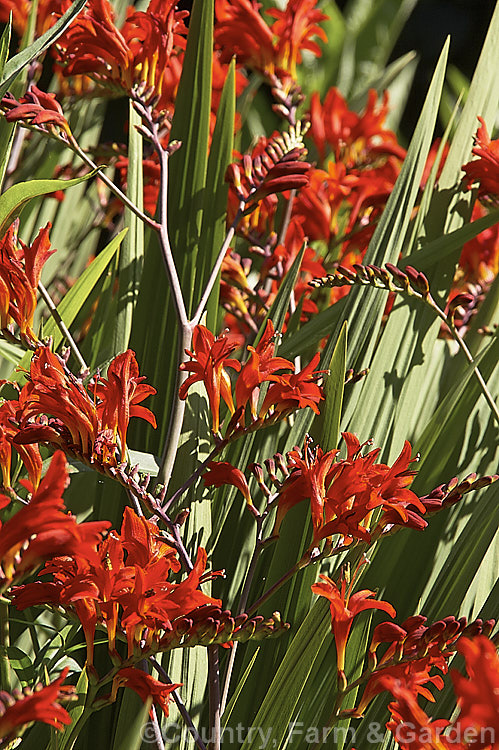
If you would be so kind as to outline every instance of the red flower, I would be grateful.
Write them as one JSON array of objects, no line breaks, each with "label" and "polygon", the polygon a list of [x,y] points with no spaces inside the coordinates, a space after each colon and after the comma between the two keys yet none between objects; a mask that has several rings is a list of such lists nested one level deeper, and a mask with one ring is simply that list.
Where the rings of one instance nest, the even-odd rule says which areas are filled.
[{"label": "red flower", "polygon": [[71,723],[71,718],[66,710],[60,705],[60,701],[77,696],[73,685],[61,686],[70,670],[66,667],[61,673],[60,677],[48,685],[44,686],[37,686],[34,691],[25,688],[24,694],[15,694],[11,696],[4,692],[0,692],[0,740],[11,740],[19,736],[28,724],[37,721],[50,725],[59,730]]},{"label": "red flower", "polygon": [[[64,512],[63,491],[68,481],[68,474],[66,460],[62,452],[57,452],[52,459],[49,469],[31,498],[29,504],[25,506],[0,527],[0,551],[1,573],[4,588],[14,580],[34,570],[47,560],[58,555],[70,555],[82,551],[87,547],[94,548],[101,537],[102,532],[110,526],[109,521],[100,521],[78,524],[74,517]],[[2,497],[4,506],[7,498]]]},{"label": "red flower", "polygon": [[2,473],[3,485],[5,489],[11,488],[10,482],[12,447],[14,446],[22,461],[28,473],[29,479],[35,489],[38,485],[40,480],[42,469],[42,460],[39,449],[37,445],[17,445],[13,443],[18,433],[18,429],[15,425],[15,417],[18,406],[18,402],[14,401],[4,401],[0,406],[0,465]]},{"label": "red flower", "polygon": [[313,453],[310,446],[311,438],[305,441],[303,454],[297,449],[288,453],[288,469],[291,469],[291,474],[285,481],[279,494],[278,508],[275,526],[273,533],[278,533],[282,520],[289,509],[305,498],[310,498],[311,512],[315,538],[323,523],[327,476],[338,452],[336,449],[325,453],[318,447]]},{"label": "red flower", "polygon": [[107,379],[99,378],[96,383],[95,390],[96,396],[100,399],[97,408],[102,430],[110,429],[113,434],[114,441],[118,433],[121,444],[121,460],[125,461],[126,451],[126,435],[130,418],[139,417],[147,421],[156,429],[156,421],[152,411],[138,404],[149,396],[156,393],[156,389],[151,386],[144,384],[145,376],[139,377],[139,371],[134,352],[130,349],[116,356],[109,366],[107,374]]},{"label": "red flower", "polygon": [[127,638],[130,658],[136,648],[146,652],[151,648],[160,649],[163,637],[174,632],[175,623],[191,615],[193,611],[206,606],[220,607],[222,602],[203,593],[199,586],[205,579],[206,551],[199,548],[194,568],[179,584],[168,580],[170,574],[179,572],[180,565],[175,551],[166,541],[154,523],[138,517],[130,508],[125,512],[121,533],[111,532],[106,539],[91,547],[74,548],[71,553],[51,559],[40,574],[52,576],[50,581],[27,584],[16,588],[13,597],[14,604],[20,609],[42,603],[56,605],[76,614],[82,624],[87,644],[87,663],[92,664],[95,628],[98,622],[104,624],[107,629],[110,653],[115,651],[117,633]]},{"label": "red flower", "polygon": [[476,134],[475,139],[475,148],[473,148],[472,153],[479,158],[463,165],[462,169],[466,173],[465,184],[470,189],[473,183],[479,182],[479,190],[478,194],[480,199],[488,199],[494,201],[499,200],[499,139],[491,141],[483,118],[477,117],[481,124]]},{"label": "red flower", "polygon": [[[57,47],[65,75],[69,76],[81,74],[87,75],[103,86],[114,88],[130,93],[134,85],[142,83],[153,89],[156,96],[162,97],[171,57],[180,49],[185,48],[185,38],[187,31],[183,20],[189,13],[175,10],[175,0],[151,0],[146,11],[135,11],[129,7],[126,21],[119,31],[114,22],[114,11],[108,0],[91,0],[66,33],[58,40]],[[161,110],[168,102],[157,103]]]},{"label": "red flower", "polygon": [[68,123],[54,93],[46,93],[40,90],[36,85],[32,85],[25,95],[17,100],[9,92],[1,99],[0,106],[6,113],[6,121],[11,122],[18,122],[24,126],[41,130],[58,138],[62,136],[67,141],[72,141],[73,137]]},{"label": "red flower", "polygon": [[336,161],[341,161],[349,168],[375,161],[380,154],[385,156],[392,155],[400,159],[405,157],[405,150],[398,145],[395,134],[384,127],[384,121],[388,112],[388,93],[384,92],[382,104],[376,109],[377,94],[373,88],[369,91],[367,103],[364,112],[360,115],[348,109],[346,102],[338,90],[334,87],[328,91],[322,106],[317,93],[312,94],[310,114],[311,127],[309,132],[319,152],[321,159],[324,160],[326,155],[326,147],[333,152]]},{"label": "red flower", "polygon": [[19,240],[17,235],[19,222],[17,219],[9,228],[6,233],[0,241],[0,325],[2,329],[7,328],[12,320],[19,326],[22,338],[26,339],[30,346],[38,340],[32,329],[34,314],[36,306],[36,291],[42,268],[47,259],[54,251],[50,249],[50,244],[48,234],[51,223],[41,230],[31,246],[27,246]]},{"label": "red flower", "polygon": [[[384,680],[384,689],[388,689],[396,700],[387,706],[391,714],[391,719],[386,725],[394,736],[401,750],[445,750],[449,747],[441,734],[444,728],[450,723],[444,720],[433,721],[418,704],[416,695],[401,681],[396,678],[387,676]],[[464,746],[451,743],[450,747],[456,750],[464,750]]]},{"label": "red flower", "polygon": [[319,37],[323,42],[327,42],[326,32],[318,25],[329,17],[316,8],[317,0],[289,0],[285,9],[272,8],[267,11],[268,15],[277,19],[273,24],[271,30],[274,35],[278,37],[276,49],[277,66],[288,73],[292,79],[296,79],[296,65],[302,61],[301,50],[307,50],[317,57],[321,56],[321,48],[312,37]]},{"label": "red flower", "polygon": [[459,715],[454,725],[458,730],[461,736],[468,730],[472,738],[470,745],[474,750],[480,750],[492,744],[495,748],[499,735],[499,659],[495,644],[484,636],[478,636],[472,639],[463,638],[459,642],[457,649],[465,657],[467,676],[462,675],[456,670],[450,671],[460,711]]},{"label": "red flower", "polygon": [[360,612],[371,609],[378,609],[384,611],[392,617],[396,616],[396,612],[392,605],[384,601],[371,599],[377,594],[369,590],[364,590],[351,594],[355,578],[354,575],[348,588],[344,577],[342,576],[339,589],[335,582],[326,575],[320,575],[322,582],[314,583],[311,588],[313,592],[328,599],[330,603],[332,626],[337,654],[337,670],[344,673],[346,645],[354,619]]},{"label": "red flower", "polygon": [[230,379],[226,368],[231,368],[239,371],[241,367],[240,363],[228,356],[238,347],[232,343],[223,335],[215,339],[214,335],[202,325],[197,325],[193,334],[193,351],[186,350],[186,353],[193,359],[180,365],[180,369],[193,372],[182,385],[179,391],[179,398],[185,399],[190,386],[197,382],[203,382],[207,392],[213,419],[213,433],[219,432],[220,418],[219,414],[221,397],[225,402],[231,413],[234,413],[234,407]]},{"label": "red flower", "polygon": [[282,416],[298,408],[305,408],[310,406],[316,414],[319,414],[318,403],[323,399],[322,388],[315,382],[325,371],[314,371],[320,360],[320,355],[316,354],[308,365],[302,370],[295,374],[288,374],[275,376],[275,381],[270,385],[259,413],[260,419],[266,416],[271,408],[273,416]]},{"label": "red flower", "polygon": [[156,390],[143,384],[143,378],[139,376],[134,352],[130,350],[119,355],[110,363],[108,370],[108,379],[97,378],[94,387],[94,399],[90,397],[81,380],[72,375],[64,366],[61,360],[45,346],[39,346],[33,356],[30,367],[30,380],[21,390],[16,416],[18,430],[13,440],[15,447],[40,442],[48,442],[78,456],[86,462],[102,466],[116,466],[116,434],[120,436],[122,461],[125,455],[127,426],[131,417],[138,416],[155,426],[155,418],[149,410],[137,404]]},{"label": "red flower", "polygon": [[154,703],[159,705],[166,718],[169,713],[169,705],[171,693],[181,686],[180,684],[165,684],[155,679],[150,675],[135,667],[125,667],[119,670],[113,681],[113,693],[114,695],[119,687],[124,686],[134,690],[139,696],[144,703],[148,697],[152,697]]},{"label": "red flower", "polygon": [[275,373],[279,370],[285,369],[294,370],[293,362],[281,357],[275,357],[276,337],[272,321],[269,319],[262,337],[256,347],[248,346],[247,349],[251,354],[243,366],[236,382],[236,402],[238,407],[245,407],[249,402],[252,417],[256,420],[259,391],[259,387],[264,381],[276,381]]},{"label": "red flower", "polygon": [[301,62],[301,50],[307,50],[319,57],[322,51],[312,37],[327,40],[324,30],[317,25],[328,17],[316,8],[317,0],[289,0],[284,10],[272,9],[265,12],[277,19],[269,29],[259,12],[261,5],[253,0],[216,0],[215,8],[217,21],[215,27],[215,43],[222,51],[222,60],[229,61],[231,55],[235,54],[239,62],[257,70],[272,81],[274,74],[284,82],[289,83],[289,79],[296,79],[296,64]]},{"label": "red flower", "polygon": [[247,502],[251,507],[253,504],[246,478],[241,470],[238,469],[227,462],[217,462],[211,461],[208,465],[208,471],[204,472],[203,479],[206,487],[214,486],[218,488],[223,485],[231,485],[236,487],[243,495]]}]

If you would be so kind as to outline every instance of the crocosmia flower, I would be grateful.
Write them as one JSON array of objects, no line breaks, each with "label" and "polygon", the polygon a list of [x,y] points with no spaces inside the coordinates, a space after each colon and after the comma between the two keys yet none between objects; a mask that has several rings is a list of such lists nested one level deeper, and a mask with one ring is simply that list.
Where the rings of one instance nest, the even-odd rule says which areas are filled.
[{"label": "crocosmia flower", "polygon": [[47,346],[39,346],[33,355],[30,367],[29,381],[20,392],[15,415],[17,431],[12,441],[16,447],[41,442],[47,442],[100,468],[116,466],[117,436],[121,443],[121,461],[125,458],[127,428],[130,418],[135,416],[145,419],[155,427],[155,418],[149,410],[139,404],[156,390],[144,384],[139,374],[134,352],[129,350],[117,356],[109,365],[107,378],[95,377],[89,393],[81,380],[70,373],[60,359]]},{"label": "crocosmia flower", "polygon": [[325,597],[330,603],[332,626],[337,654],[337,668],[339,672],[344,672],[345,662],[346,646],[354,618],[363,611],[371,609],[376,609],[384,611],[392,617],[396,615],[395,609],[390,603],[374,599],[376,592],[368,590],[362,590],[352,594],[355,575],[347,589],[347,580],[342,576],[339,586],[330,578],[325,575],[320,575],[321,581],[312,585],[312,590],[315,594]]},{"label": "crocosmia flower", "polygon": [[465,164],[462,168],[466,175],[465,181],[468,189],[475,183],[479,183],[479,198],[496,203],[499,199],[499,140],[491,140],[489,135],[487,129],[484,119],[479,116],[480,126],[475,137],[475,146],[471,152],[478,158]]},{"label": "crocosmia flower", "polygon": [[38,686],[34,689],[25,688],[22,693],[18,691],[11,695],[3,691],[0,692],[0,740],[13,740],[21,735],[26,726],[36,721],[47,724],[59,730],[70,724],[72,720],[66,709],[61,705],[61,701],[76,698],[76,688],[71,685],[63,686],[62,684],[67,676],[69,669],[66,667],[55,681],[45,686]]},{"label": "crocosmia flower", "polygon": [[216,338],[205,326],[197,325],[193,334],[192,350],[185,350],[192,359],[180,365],[180,369],[192,373],[182,385],[179,392],[180,399],[185,399],[190,386],[196,382],[203,382],[207,392],[213,419],[212,428],[214,433],[218,433],[220,422],[220,399],[224,400],[232,414],[235,410],[233,400],[230,379],[226,368],[231,368],[238,371],[241,367],[240,362],[229,357],[238,346],[232,343],[223,335]]},{"label": "crocosmia flower", "polygon": [[50,249],[49,232],[51,224],[43,228],[30,246],[24,244],[17,236],[19,223],[17,219],[0,240],[0,325],[2,329],[7,329],[13,321],[19,328],[21,337],[31,346],[38,340],[33,330],[33,321],[36,304],[36,292],[42,269],[45,262],[55,251]]},{"label": "crocosmia flower", "polygon": [[[106,0],[89,0],[87,6],[57,43],[57,47],[64,75],[71,76],[81,74],[87,75],[103,87],[130,93],[135,85],[142,84],[151,90],[153,94],[161,99],[171,56],[185,47],[185,39],[187,32],[183,20],[189,13],[175,10],[176,0],[151,0],[146,11],[135,11],[132,6],[128,8],[127,17],[121,29],[115,25],[113,6]],[[161,109],[166,102],[161,102],[157,105]]]}]

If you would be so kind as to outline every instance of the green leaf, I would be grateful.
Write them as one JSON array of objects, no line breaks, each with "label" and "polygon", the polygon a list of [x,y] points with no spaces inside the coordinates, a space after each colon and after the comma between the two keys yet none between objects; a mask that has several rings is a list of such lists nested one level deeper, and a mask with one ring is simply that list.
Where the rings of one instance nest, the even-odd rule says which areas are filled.
[{"label": "green leaf", "polygon": [[[119,258],[119,288],[116,303],[117,307],[114,322],[112,350],[114,354],[125,351],[128,347],[132,325],[132,319],[138,297],[142,275],[144,248],[144,223],[125,205],[124,216],[124,224],[129,230],[124,239]],[[142,137],[136,129],[141,123],[141,117],[136,111],[131,100],[129,100],[129,142],[128,147],[127,196],[139,210],[143,211],[143,158]]]},{"label": "green leaf", "polygon": [[32,44],[17,54],[6,63],[0,82],[0,98],[3,97],[19,74],[37,57],[55,42],[64,32],[77,15],[79,14],[85,5],[87,0],[76,0],[59,20],[46,32]]},{"label": "green leaf", "polygon": [[9,49],[10,42],[11,38],[12,22],[12,14],[10,14],[9,21],[6,25],[2,33],[0,40],[0,80],[3,75]]},{"label": "green leaf", "polygon": [[148,713],[151,705],[151,698],[144,705],[137,693],[130,689],[124,689],[116,713],[117,713],[116,724],[112,731],[113,741],[111,750],[122,750],[134,747],[138,749],[141,744],[141,740],[153,742],[154,734],[154,728],[149,719]]},{"label": "green leaf", "polygon": [[324,390],[325,396],[325,402],[321,410],[322,432],[320,443],[325,452],[336,448],[339,439],[340,425],[345,379],[347,348],[347,321],[343,325],[331,359],[329,368],[330,373],[326,378]]},{"label": "green leaf", "polygon": [[82,716],[85,709],[85,703],[88,690],[88,682],[87,669],[82,669],[76,685],[76,692],[78,697],[78,701],[67,708],[68,712],[72,720],[71,724],[65,727],[63,731],[57,734],[57,743],[54,750],[71,750],[71,747],[68,743],[74,726]]},{"label": "green leaf", "polygon": [[276,673],[269,690],[258,711],[251,725],[260,729],[262,733],[255,736],[247,737],[241,750],[256,750],[261,747],[262,737],[267,738],[267,747],[280,747],[289,730],[302,694],[306,686],[307,679],[314,668],[320,647],[329,634],[331,620],[328,606],[325,601],[321,600],[314,604],[292,641]]},{"label": "green leaf", "polygon": [[169,164],[168,218],[171,242],[180,278],[188,315],[190,315],[194,302],[194,291],[198,288],[196,280],[196,267],[204,268],[204,259],[198,259],[206,180],[211,103],[214,0],[195,0],[190,18],[187,44],[177,96],[169,141],[180,140],[183,146],[171,157]]},{"label": "green leaf", "polygon": [[[217,111],[217,116],[208,159],[201,234],[199,248],[200,262],[204,264],[204,271],[200,273],[197,288],[197,297],[201,295],[224,241],[226,230],[226,213],[228,186],[224,178],[227,167],[232,159],[235,109],[235,59],[230,64]],[[216,329],[219,294],[219,282],[217,279],[207,305],[206,325],[211,331]]]},{"label": "green leaf", "polygon": [[[103,251],[97,256],[67,293],[56,308],[67,327],[71,326],[85,302],[120,246],[128,230],[125,228],[115,237],[111,241]],[[43,337],[53,337],[53,346],[54,350],[59,346],[63,337],[52,317],[43,327]]]},{"label": "green leaf", "polygon": [[94,177],[98,173],[97,169],[81,177],[68,180],[51,179],[43,180],[34,180],[18,183],[7,189],[0,197],[0,237],[4,235],[8,228],[12,223],[20,214],[25,206],[31,199],[54,192],[58,190],[64,190],[73,186],[78,185]]},{"label": "green leaf", "polygon": [[275,330],[278,331],[284,325],[286,313],[289,309],[290,302],[294,287],[296,283],[306,247],[305,242],[300,251],[297,255],[287,273],[281,284],[274,300],[262,323],[258,334],[254,342],[255,347],[263,334],[268,320],[272,321]]}]

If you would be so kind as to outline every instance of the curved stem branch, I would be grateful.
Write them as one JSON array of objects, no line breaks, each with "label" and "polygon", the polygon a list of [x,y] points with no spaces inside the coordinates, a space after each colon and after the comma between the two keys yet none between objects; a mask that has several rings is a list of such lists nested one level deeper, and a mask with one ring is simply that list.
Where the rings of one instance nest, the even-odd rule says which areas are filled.
[{"label": "curved stem branch", "polygon": [[61,333],[66,339],[75,357],[79,363],[82,371],[87,371],[89,370],[88,366],[80,352],[76,343],[69,330],[62,319],[53,301],[44,285],[43,285],[41,281],[38,284],[38,289],[54,320]]}]

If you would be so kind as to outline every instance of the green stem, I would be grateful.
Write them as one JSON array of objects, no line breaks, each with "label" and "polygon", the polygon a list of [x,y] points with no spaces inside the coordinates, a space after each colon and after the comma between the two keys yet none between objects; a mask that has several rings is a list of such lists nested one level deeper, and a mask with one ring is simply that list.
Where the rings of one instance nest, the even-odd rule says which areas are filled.
[{"label": "green stem", "polygon": [[7,649],[10,644],[9,629],[9,603],[2,597],[0,600],[0,681],[1,689],[10,693],[11,685],[11,669]]},{"label": "green stem", "polygon": [[69,330],[62,319],[53,301],[44,285],[43,285],[41,281],[38,284],[38,290],[49,310],[57,326],[62,334],[66,339],[75,357],[80,365],[81,371],[88,371],[88,366],[80,352],[76,343]]}]

